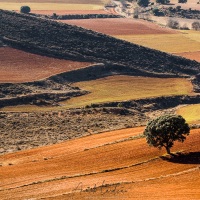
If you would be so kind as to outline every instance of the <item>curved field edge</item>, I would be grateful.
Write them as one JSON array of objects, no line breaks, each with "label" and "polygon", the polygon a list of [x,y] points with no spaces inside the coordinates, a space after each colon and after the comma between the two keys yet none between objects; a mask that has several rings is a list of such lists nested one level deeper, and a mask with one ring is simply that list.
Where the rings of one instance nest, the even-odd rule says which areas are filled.
[{"label": "curved field edge", "polygon": [[[134,134],[134,129],[130,129],[128,134],[125,130],[90,136],[76,140],[74,140],[59,144],[21,152],[13,154],[9,154],[0,157],[3,162],[3,167],[0,168],[2,177],[0,196],[3,199],[13,196],[16,200],[24,197],[35,198],[42,198],[61,195],[69,193],[74,194],[76,186],[81,182],[82,184],[82,189],[98,187],[103,184],[107,186],[120,183],[127,182],[139,184],[159,180],[167,180],[167,178],[179,176],[179,178],[191,172],[199,170],[199,157],[198,146],[200,133],[198,129],[192,130],[190,135],[183,144],[176,142],[172,152],[180,151],[174,159],[174,160],[162,154],[166,151],[158,151],[158,149],[148,147],[144,138],[138,138],[126,141],[125,138],[139,134],[142,129],[136,129]],[[126,135],[121,142],[113,142],[124,136],[123,131]],[[106,142],[111,142],[111,144],[105,146]],[[185,184],[189,183],[185,180]],[[15,179],[12,178],[15,174]],[[153,189],[151,186],[149,189]]]},{"label": "curved field edge", "polygon": [[[78,96],[89,93],[89,92],[81,89],[70,84],[79,81],[93,81],[99,78],[115,75],[138,76],[145,76],[152,77],[152,80],[160,80],[156,78],[174,78],[178,76],[174,75],[163,75],[155,73],[147,73],[122,65],[117,65],[107,64],[99,63],[101,64],[96,64],[80,69],[74,70],[57,75],[51,77],[45,80],[26,83],[20,84],[0,84],[1,97],[0,101],[1,103],[1,107],[9,106],[13,106],[27,104],[40,105],[46,105],[51,107],[42,109],[44,110],[59,109],[59,102],[69,99],[73,97]],[[199,87],[199,77],[197,76],[191,79],[193,86],[193,90],[198,93]],[[118,99],[112,99],[112,101],[116,101]],[[129,77],[129,79],[134,79],[133,77]],[[139,95],[142,99],[144,96]],[[156,96],[156,93],[152,95],[152,96]],[[13,97],[14,93],[17,97]],[[144,77],[144,80],[149,79]],[[178,91],[177,95],[181,93]],[[28,108],[34,107],[32,105]],[[54,107],[51,106],[54,105]]]},{"label": "curved field edge", "polygon": [[199,117],[200,109],[200,104],[195,104],[193,105],[186,105],[182,107],[181,107],[177,110],[177,114],[182,115],[186,120],[187,121],[190,123],[200,123],[200,115]]}]

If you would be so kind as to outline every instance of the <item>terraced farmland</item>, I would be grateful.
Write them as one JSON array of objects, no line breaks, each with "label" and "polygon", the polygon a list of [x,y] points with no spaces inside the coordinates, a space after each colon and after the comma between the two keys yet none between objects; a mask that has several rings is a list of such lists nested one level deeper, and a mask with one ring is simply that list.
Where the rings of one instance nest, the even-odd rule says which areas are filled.
[{"label": "terraced farmland", "polygon": [[[103,195],[104,199],[111,197],[115,197],[131,199],[139,199],[143,198],[148,199],[156,198],[161,199],[166,196],[166,198],[180,199],[180,195],[184,194],[184,199],[198,199],[199,197],[199,155],[199,147],[200,129],[192,130],[190,135],[183,144],[177,142],[171,151],[178,154],[170,159],[166,154],[164,150],[160,151],[158,149],[149,147],[142,135],[143,128],[135,128],[130,129],[110,132],[89,136],[79,139],[31,150],[0,156],[1,169],[0,198],[3,200],[11,198],[13,199],[33,198],[56,199],[84,199],[91,196],[97,198]],[[116,187],[116,189],[114,193],[108,191]]]}]

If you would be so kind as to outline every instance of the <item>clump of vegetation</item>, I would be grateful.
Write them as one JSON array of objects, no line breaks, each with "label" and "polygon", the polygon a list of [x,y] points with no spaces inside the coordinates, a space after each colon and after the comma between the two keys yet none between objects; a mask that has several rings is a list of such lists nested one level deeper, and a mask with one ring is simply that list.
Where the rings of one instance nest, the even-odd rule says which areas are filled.
[{"label": "clump of vegetation", "polygon": [[169,18],[167,25],[169,27],[173,29],[179,29],[180,26],[178,21],[170,19]]},{"label": "clump of vegetation", "polygon": [[146,137],[147,143],[151,146],[157,147],[160,149],[163,147],[165,147],[168,154],[170,154],[170,149],[173,145],[175,140],[182,142],[186,139],[185,135],[189,135],[190,129],[188,125],[183,117],[179,115],[164,115],[148,122],[147,126],[144,132],[144,134]]},{"label": "clump of vegetation", "polygon": [[29,6],[21,6],[20,11],[22,13],[26,13],[24,14],[30,13],[31,10]]},{"label": "clump of vegetation", "polygon": [[165,14],[158,9],[159,8],[154,8],[152,11],[152,13],[156,16],[163,16]]},{"label": "clump of vegetation", "polygon": [[156,3],[165,4],[167,4],[171,2],[168,0],[156,0]]},{"label": "clump of vegetation", "polygon": [[187,3],[187,0],[178,0],[178,3]]},{"label": "clump of vegetation", "polygon": [[196,30],[200,30],[200,22],[196,21],[192,23],[192,29]]},{"label": "clump of vegetation", "polygon": [[138,0],[137,3],[139,6],[143,7],[147,7],[149,4],[149,0]]}]

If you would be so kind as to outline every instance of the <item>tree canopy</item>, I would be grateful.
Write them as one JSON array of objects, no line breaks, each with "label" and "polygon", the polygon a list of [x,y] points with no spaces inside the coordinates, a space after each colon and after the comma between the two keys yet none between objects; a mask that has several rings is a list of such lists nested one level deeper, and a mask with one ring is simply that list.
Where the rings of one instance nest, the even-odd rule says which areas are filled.
[{"label": "tree canopy", "polygon": [[147,7],[149,3],[149,0],[137,0],[137,4],[140,6],[145,7]]},{"label": "tree canopy", "polygon": [[153,120],[149,121],[144,131],[144,135],[146,136],[147,143],[151,146],[157,147],[160,148],[165,147],[167,151],[168,154],[170,154],[170,148],[174,145],[174,141],[178,141],[183,142],[186,138],[187,135],[189,135],[190,129],[188,125],[183,117],[179,115],[163,115]]},{"label": "tree canopy", "polygon": [[25,14],[30,12],[31,10],[29,6],[21,6],[20,11],[21,13],[25,13]]}]

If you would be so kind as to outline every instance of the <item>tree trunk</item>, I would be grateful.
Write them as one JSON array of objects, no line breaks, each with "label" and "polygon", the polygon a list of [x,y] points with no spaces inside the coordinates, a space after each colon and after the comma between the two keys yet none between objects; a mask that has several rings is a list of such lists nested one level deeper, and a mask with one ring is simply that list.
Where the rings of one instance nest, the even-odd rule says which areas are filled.
[{"label": "tree trunk", "polygon": [[167,146],[166,149],[167,153],[170,154],[171,154],[170,151],[170,147]]}]

